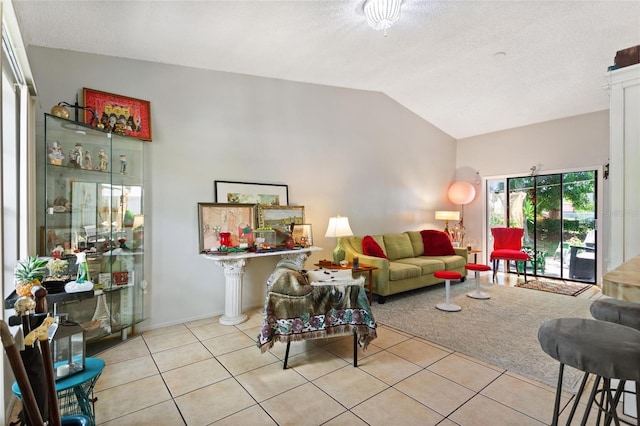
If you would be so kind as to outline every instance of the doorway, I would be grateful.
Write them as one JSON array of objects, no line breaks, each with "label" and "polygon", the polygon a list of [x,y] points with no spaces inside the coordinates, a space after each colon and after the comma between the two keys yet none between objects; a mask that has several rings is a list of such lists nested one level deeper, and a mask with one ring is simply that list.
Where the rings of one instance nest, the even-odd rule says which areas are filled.
[{"label": "doorway", "polygon": [[[554,278],[595,284],[597,251],[596,241],[597,205],[597,170],[585,170],[541,175],[520,176],[487,180],[487,229],[494,227],[519,227],[524,229],[523,248],[530,256],[531,261],[526,262],[527,275]],[[487,231],[487,246],[490,250],[493,246],[492,234]],[[520,263],[518,272],[524,272]]]}]

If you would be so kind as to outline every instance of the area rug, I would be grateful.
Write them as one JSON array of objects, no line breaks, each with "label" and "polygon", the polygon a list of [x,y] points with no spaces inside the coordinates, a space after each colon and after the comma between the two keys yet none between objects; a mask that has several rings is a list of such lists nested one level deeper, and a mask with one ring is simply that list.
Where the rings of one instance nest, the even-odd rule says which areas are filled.
[{"label": "area rug", "polygon": [[[372,309],[376,322],[383,324],[492,364],[521,375],[555,387],[557,383],[559,363],[541,350],[537,337],[538,329],[544,321],[555,318],[567,317],[590,318],[591,299],[568,297],[550,293],[500,285],[482,284],[482,290],[490,294],[492,299],[478,300],[465,296],[476,286],[472,279],[465,282],[451,285],[451,302],[462,306],[461,312],[444,312],[436,309],[435,305],[445,300],[444,288],[442,284],[387,297],[386,304],[373,303]],[[576,392],[582,375],[578,370],[566,366],[563,381],[563,389],[572,392]]]},{"label": "area rug", "polygon": [[559,282],[536,280],[532,280],[527,282],[517,284],[516,287],[530,289],[571,296],[576,296],[582,293],[591,287],[591,284],[583,284],[575,283]]}]

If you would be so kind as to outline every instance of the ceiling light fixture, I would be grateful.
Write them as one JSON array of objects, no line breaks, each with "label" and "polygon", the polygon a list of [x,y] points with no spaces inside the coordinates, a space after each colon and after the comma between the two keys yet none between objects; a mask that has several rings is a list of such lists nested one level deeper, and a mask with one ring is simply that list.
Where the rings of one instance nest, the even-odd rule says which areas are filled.
[{"label": "ceiling light fixture", "polygon": [[402,0],[365,0],[363,4],[363,9],[369,25],[376,30],[383,30],[385,38],[387,35],[387,31],[400,17],[400,12]]}]

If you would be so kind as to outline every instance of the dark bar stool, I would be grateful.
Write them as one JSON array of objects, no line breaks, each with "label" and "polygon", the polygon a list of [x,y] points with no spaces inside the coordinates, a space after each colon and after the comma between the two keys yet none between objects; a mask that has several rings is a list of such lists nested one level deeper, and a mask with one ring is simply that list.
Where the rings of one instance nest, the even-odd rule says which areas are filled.
[{"label": "dark bar stool", "polygon": [[602,297],[591,304],[590,309],[591,315],[596,319],[628,326],[640,331],[640,303],[636,303],[613,298]]},{"label": "dark bar stool", "polygon": [[[538,330],[538,339],[544,352],[560,362],[559,375],[552,422],[552,426],[556,426],[558,422],[563,373],[565,364],[587,373],[596,375],[596,380],[592,389],[581,424],[586,423],[597,392],[603,392],[606,399],[596,403],[600,413],[604,413],[607,425],[612,419],[618,425],[620,421],[615,410],[619,399],[619,392],[614,396],[611,391],[610,380],[615,379],[636,382],[636,390],[640,381],[640,331],[614,323],[590,319],[572,318],[547,320]],[[581,385],[572,408],[567,424],[571,421],[584,387]],[[603,380],[602,390],[598,391],[599,380]],[[640,399],[636,394],[636,400]]]},{"label": "dark bar stool", "polygon": [[[593,317],[598,320],[610,322],[630,327],[640,331],[640,304],[609,297],[603,297],[593,302],[590,307],[590,311]],[[640,410],[640,404],[638,404],[638,394],[640,390],[636,383],[635,395],[636,393],[636,415],[638,416],[638,410]],[[620,380],[616,393],[621,394],[625,387],[625,381]],[[585,373],[581,387],[584,387],[589,375]],[[618,399],[621,396],[617,395]]]}]

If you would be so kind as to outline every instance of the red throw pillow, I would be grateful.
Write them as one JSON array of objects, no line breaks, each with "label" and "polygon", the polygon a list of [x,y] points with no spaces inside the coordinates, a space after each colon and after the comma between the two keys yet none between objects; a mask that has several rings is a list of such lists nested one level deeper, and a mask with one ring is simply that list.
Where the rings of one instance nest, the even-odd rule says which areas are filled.
[{"label": "red throw pillow", "polygon": [[436,256],[455,255],[455,252],[448,235],[442,231],[434,230],[422,230],[420,232],[422,236],[424,247],[424,256]]},{"label": "red throw pillow", "polygon": [[382,258],[387,258],[379,244],[375,241],[373,237],[368,235],[363,238],[362,243],[362,250],[365,255],[377,257]]}]

